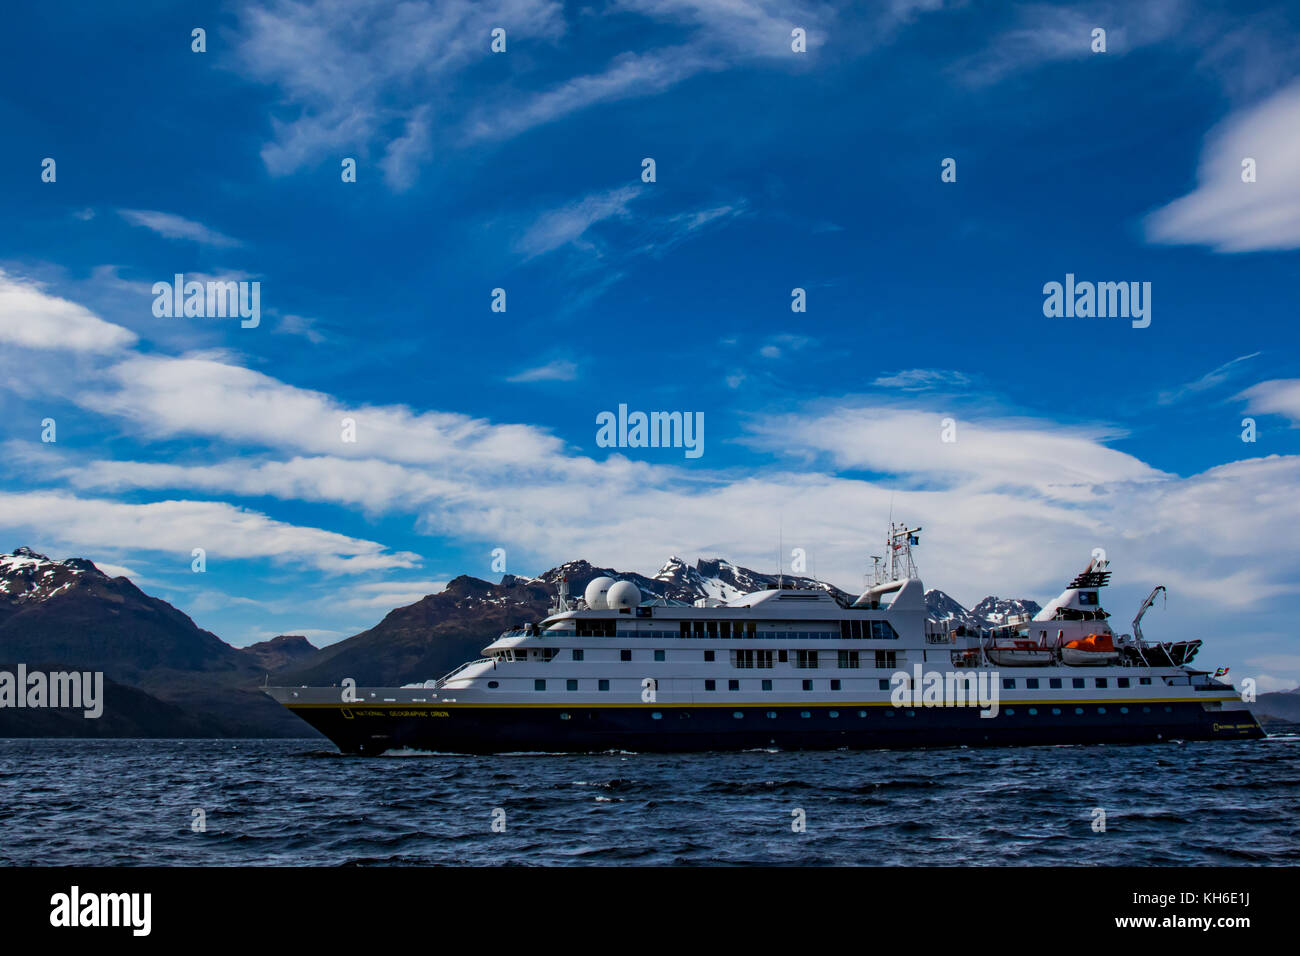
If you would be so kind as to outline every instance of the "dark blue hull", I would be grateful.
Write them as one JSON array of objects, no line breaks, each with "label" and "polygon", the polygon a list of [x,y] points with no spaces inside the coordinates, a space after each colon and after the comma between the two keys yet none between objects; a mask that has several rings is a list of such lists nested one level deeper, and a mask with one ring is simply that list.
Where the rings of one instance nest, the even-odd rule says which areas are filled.
[{"label": "dark blue hull", "polygon": [[1073,704],[1059,702],[1005,705],[996,717],[982,719],[977,708],[897,708],[872,705],[741,705],[729,706],[663,705],[610,706],[324,705],[290,707],[345,752],[374,755],[394,748],[458,753],[635,751],[640,752],[679,752],[768,748],[810,750],[1155,742],[1165,740],[1242,740],[1266,736],[1250,711],[1209,711],[1198,701],[1119,705]]}]

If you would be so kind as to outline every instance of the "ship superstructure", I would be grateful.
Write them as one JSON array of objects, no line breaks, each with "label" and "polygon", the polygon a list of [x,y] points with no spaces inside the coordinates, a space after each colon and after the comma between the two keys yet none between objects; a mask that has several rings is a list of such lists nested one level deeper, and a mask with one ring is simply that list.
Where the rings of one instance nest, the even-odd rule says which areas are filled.
[{"label": "ship superstructure", "polygon": [[844,601],[822,588],[774,588],[723,601],[708,598],[689,604],[657,598],[645,600],[633,583],[597,577],[575,601],[563,581],[548,617],[510,629],[484,648],[484,656],[424,684],[356,689],[341,674],[339,687],[267,688],[273,697],[324,733],[346,752],[373,754],[396,748],[457,752],[855,748],[1253,738],[1264,734],[1231,685],[1188,666],[1200,642],[1152,645],[1129,635],[1114,636],[1098,595],[1110,578],[1105,560],[1097,558],[1035,617],[1012,618],[992,629],[949,628],[927,618],[924,590],[912,557],[921,529],[890,525],[884,558],[856,601]]}]

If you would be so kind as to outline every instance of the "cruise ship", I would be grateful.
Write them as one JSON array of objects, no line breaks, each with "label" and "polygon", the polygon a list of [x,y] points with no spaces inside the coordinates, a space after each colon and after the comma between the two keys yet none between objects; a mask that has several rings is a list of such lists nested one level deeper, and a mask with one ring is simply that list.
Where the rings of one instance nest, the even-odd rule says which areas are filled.
[{"label": "cruise ship", "polygon": [[333,687],[267,687],[265,691],[349,753],[368,755],[403,749],[456,753],[849,749],[1253,739],[1265,734],[1232,685],[1192,666],[1201,641],[1148,643],[1139,622],[1162,588],[1154,589],[1134,620],[1132,634],[1114,635],[1098,597],[1111,576],[1100,554],[1039,614],[1013,616],[995,628],[952,627],[930,619],[913,557],[920,529],[890,524],[885,552],[857,600],[847,601],[822,588],[777,587],[728,600],[704,599],[689,603],[643,597],[634,583],[599,577],[588,584],[581,599],[571,600],[565,580],[546,619],[511,628],[486,647],[483,658],[466,663],[440,679],[397,687],[358,687],[348,679]]}]

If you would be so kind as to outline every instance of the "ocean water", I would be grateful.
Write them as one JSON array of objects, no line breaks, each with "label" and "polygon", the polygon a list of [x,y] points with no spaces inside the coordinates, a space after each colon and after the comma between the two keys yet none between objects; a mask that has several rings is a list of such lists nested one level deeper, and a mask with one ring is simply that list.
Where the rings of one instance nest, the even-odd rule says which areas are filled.
[{"label": "ocean water", "polygon": [[[921,865],[1092,864],[1099,865],[1298,864],[1300,856],[1300,726],[1261,741],[907,751],[464,756],[397,753],[375,758],[344,757],[316,740],[0,740],[0,863],[7,865],[486,865],[673,864]],[[1093,831],[1098,809],[1105,812],[1105,832]],[[194,830],[200,809],[205,830]]]}]

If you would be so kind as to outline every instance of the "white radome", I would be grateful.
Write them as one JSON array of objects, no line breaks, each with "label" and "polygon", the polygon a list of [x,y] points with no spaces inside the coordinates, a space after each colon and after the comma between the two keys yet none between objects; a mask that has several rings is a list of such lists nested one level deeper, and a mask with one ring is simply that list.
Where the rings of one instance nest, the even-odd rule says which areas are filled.
[{"label": "white radome", "polygon": [[612,586],[616,583],[614,579],[606,576],[602,576],[593,579],[588,584],[584,592],[584,600],[589,608],[595,610],[607,609],[607,594]]},{"label": "white radome", "polygon": [[618,581],[609,588],[606,597],[607,606],[612,609],[620,609],[637,607],[641,601],[641,594],[636,585],[629,581]]}]

